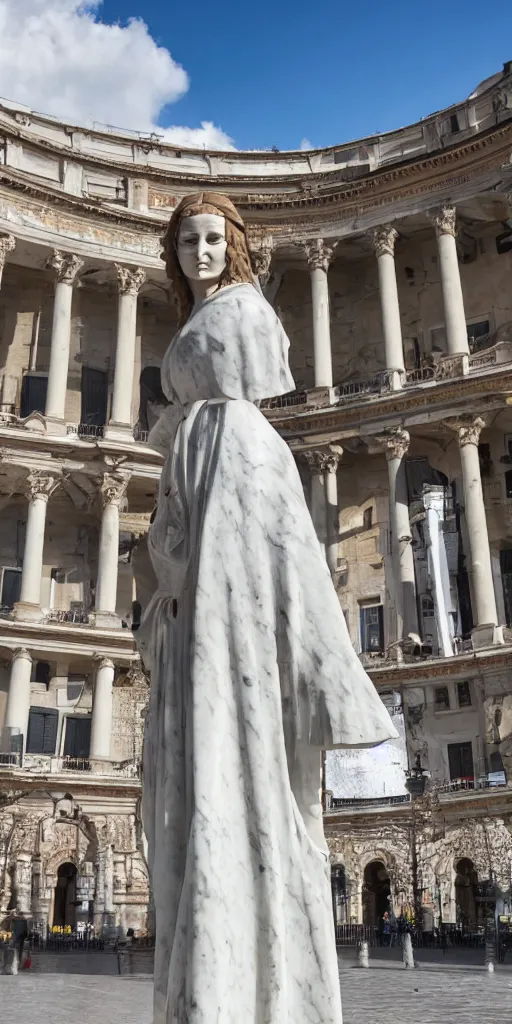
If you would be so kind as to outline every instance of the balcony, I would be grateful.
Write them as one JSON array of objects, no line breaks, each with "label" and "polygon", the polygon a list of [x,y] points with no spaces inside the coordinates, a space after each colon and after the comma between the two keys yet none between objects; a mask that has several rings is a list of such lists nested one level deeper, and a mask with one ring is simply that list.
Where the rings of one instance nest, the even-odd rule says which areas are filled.
[{"label": "balcony", "polygon": [[20,752],[0,753],[0,773],[9,772],[33,776],[61,775],[71,773],[78,774],[89,773],[99,777],[112,777],[130,779],[139,779],[141,775],[141,763],[136,760],[129,760],[118,762],[68,756],[26,754],[23,758]]}]

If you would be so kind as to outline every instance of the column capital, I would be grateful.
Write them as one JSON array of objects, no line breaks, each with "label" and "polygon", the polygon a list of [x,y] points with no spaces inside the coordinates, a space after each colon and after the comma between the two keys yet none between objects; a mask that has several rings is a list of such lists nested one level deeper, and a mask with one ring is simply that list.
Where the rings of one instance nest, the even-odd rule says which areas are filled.
[{"label": "column capital", "polygon": [[0,237],[0,271],[3,267],[8,253],[14,250],[16,243],[15,237],[11,234],[2,234]]},{"label": "column capital", "polygon": [[98,671],[103,668],[109,668],[115,670],[115,662],[111,658],[98,654],[93,655],[93,659],[96,671]]},{"label": "column capital", "polygon": [[30,661],[31,664],[33,660],[32,656],[27,648],[19,647],[13,651],[11,660],[11,664],[20,658]]},{"label": "column capital", "polygon": [[262,237],[250,239],[250,256],[254,271],[259,278],[266,279],[269,274],[271,262],[275,246],[273,237],[269,234]]},{"label": "column capital", "polygon": [[115,263],[118,281],[119,294],[122,295],[128,294],[137,296],[146,279],[146,271],[141,267],[131,267]]},{"label": "column capital", "polygon": [[317,449],[301,452],[312,474],[316,475],[327,472],[336,474],[341,457],[343,453],[341,446],[334,445],[328,449]]},{"label": "column capital", "polygon": [[328,246],[322,238],[314,239],[303,242],[303,248],[305,252],[310,269],[322,269],[327,273],[337,242],[332,242]]},{"label": "column capital", "polygon": [[410,435],[408,431],[402,428],[398,427],[383,435],[376,436],[375,440],[384,447],[386,458],[389,462],[393,459],[402,459],[407,453],[410,443]]},{"label": "column capital", "polygon": [[125,493],[129,482],[129,476],[127,475],[104,473],[100,484],[99,493],[101,503],[104,509],[108,505],[118,505]]},{"label": "column capital", "polygon": [[30,501],[41,497],[47,501],[59,483],[59,479],[56,475],[44,470],[32,470],[28,475],[25,482],[25,492]]},{"label": "column capital", "polygon": [[485,420],[479,416],[473,417],[469,416],[455,419],[451,419],[443,421],[448,428],[456,433],[460,448],[470,444],[478,446],[481,433],[486,425]]},{"label": "column capital", "polygon": [[73,254],[60,251],[55,249],[46,263],[46,268],[54,271],[58,283],[65,283],[73,285],[77,275],[84,265],[84,261],[79,257]]},{"label": "column capital", "polygon": [[456,208],[453,206],[446,205],[428,212],[428,216],[435,226],[437,237],[444,234],[450,235],[456,237],[457,232],[456,223]]},{"label": "column capital", "polygon": [[397,230],[392,224],[386,224],[378,227],[367,233],[372,243],[375,252],[378,258],[384,255],[389,255],[394,256],[394,251],[395,243],[399,235]]}]

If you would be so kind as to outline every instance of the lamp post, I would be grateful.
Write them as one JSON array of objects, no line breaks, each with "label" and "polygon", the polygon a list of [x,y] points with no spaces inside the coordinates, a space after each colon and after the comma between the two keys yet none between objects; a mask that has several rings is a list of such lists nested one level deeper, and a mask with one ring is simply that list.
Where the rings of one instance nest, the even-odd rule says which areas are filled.
[{"label": "lamp post", "polygon": [[425,795],[425,789],[429,773],[422,767],[420,755],[418,753],[414,766],[406,772],[405,785],[411,796],[411,814],[412,818],[411,839],[411,865],[415,922],[415,928],[418,939],[422,921],[422,902],[419,884],[418,867],[417,832],[419,803]]}]

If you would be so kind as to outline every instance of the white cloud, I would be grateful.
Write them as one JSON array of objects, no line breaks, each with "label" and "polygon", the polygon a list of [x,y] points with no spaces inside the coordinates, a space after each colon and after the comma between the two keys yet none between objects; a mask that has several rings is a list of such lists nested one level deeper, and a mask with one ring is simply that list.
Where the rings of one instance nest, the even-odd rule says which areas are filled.
[{"label": "white cloud", "polygon": [[159,113],[164,106],[177,100],[188,91],[189,81],[186,71],[172,57],[169,51],[157,44],[142,19],[132,19],[124,26],[100,22],[101,0],[0,0],[0,96],[75,123],[90,125],[93,121],[141,131],[157,131],[173,143],[203,147],[233,149],[232,140],[219,128],[210,122],[203,122],[199,128],[173,127],[167,129],[155,128]]},{"label": "white cloud", "polygon": [[303,138],[300,145],[300,150],[303,151],[311,150],[314,148],[312,144],[308,138]]}]

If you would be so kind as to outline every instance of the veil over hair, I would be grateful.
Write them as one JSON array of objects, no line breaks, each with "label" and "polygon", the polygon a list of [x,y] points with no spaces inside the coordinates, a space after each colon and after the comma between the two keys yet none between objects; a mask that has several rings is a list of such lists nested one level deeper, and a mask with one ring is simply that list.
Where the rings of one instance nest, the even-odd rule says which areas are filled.
[{"label": "veil over hair", "polygon": [[166,233],[161,239],[163,250],[161,257],[165,261],[167,275],[171,282],[177,303],[178,323],[180,327],[186,322],[192,310],[194,302],[192,291],[178,261],[177,248],[180,225],[183,218],[205,213],[219,215],[225,218],[227,247],[226,254],[226,267],[219,283],[219,288],[236,283],[255,283],[244,222],[230,199],[221,193],[211,192],[199,192],[183,198],[172,214]]}]

